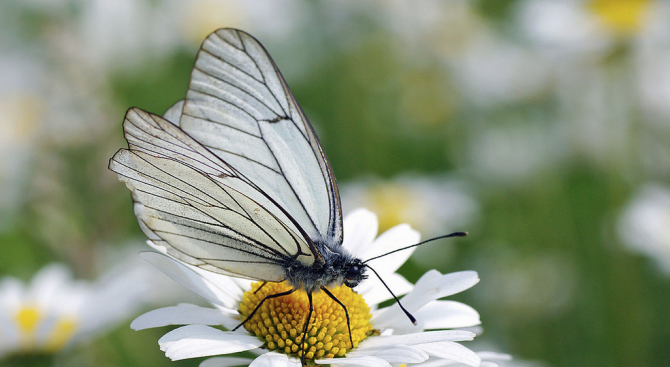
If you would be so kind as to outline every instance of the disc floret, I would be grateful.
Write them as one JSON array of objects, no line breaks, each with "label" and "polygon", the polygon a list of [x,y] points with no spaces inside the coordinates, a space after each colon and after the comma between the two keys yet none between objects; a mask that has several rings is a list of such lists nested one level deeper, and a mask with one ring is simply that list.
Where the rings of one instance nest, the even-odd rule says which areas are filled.
[{"label": "disc floret", "polygon": [[[313,311],[304,341],[304,348],[300,348],[300,343],[303,339],[304,324],[309,310],[309,302],[305,291],[300,290],[286,296],[266,300],[252,318],[244,324],[246,330],[265,341],[265,348],[301,357],[304,349],[306,360],[340,357],[345,355],[350,350],[357,347],[360,342],[373,332],[370,309],[361,296],[347,286],[338,286],[329,290],[347,307],[350,319],[351,339],[349,335],[346,316],[343,308],[323,292],[313,293]],[[245,292],[239,307],[241,318],[245,319],[266,296],[288,291],[292,287],[287,283],[265,283],[259,282],[252,284],[251,290]]]}]

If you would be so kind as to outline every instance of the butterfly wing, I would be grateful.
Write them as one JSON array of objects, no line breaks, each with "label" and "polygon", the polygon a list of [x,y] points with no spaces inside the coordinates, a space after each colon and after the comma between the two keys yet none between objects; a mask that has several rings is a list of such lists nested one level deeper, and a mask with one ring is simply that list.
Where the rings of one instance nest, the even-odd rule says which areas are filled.
[{"label": "butterfly wing", "polygon": [[125,117],[124,130],[130,149],[120,149],[110,161],[110,167],[131,190],[135,202],[134,209],[144,233],[155,243],[166,247],[171,255],[188,263],[215,272],[266,281],[281,281],[285,279],[285,263],[295,260],[309,267],[318,254],[311,243],[303,239],[305,235],[289,216],[262,192],[250,184],[233,168],[169,121],[138,109],[130,109]]},{"label": "butterfly wing", "polygon": [[180,127],[214,154],[236,169],[249,184],[264,192],[291,215],[314,242],[340,246],[342,240],[342,217],[338,189],[329,163],[309,122],[295,100],[287,84],[272,59],[260,43],[247,33],[233,29],[220,29],[210,35],[203,43],[197,57],[179,123]]}]

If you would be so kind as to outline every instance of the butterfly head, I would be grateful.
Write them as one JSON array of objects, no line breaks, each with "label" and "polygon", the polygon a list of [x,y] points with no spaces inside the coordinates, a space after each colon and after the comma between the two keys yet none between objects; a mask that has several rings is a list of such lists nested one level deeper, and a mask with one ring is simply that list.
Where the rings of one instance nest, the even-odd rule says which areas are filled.
[{"label": "butterfly head", "polygon": [[366,266],[362,261],[354,257],[347,265],[346,272],[345,272],[343,281],[345,285],[351,288],[355,287],[367,277],[365,274]]}]

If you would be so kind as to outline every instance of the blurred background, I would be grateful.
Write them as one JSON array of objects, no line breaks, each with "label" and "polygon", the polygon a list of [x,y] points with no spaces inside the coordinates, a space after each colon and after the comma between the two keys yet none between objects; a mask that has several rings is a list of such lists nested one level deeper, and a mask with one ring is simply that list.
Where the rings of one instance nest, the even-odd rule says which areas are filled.
[{"label": "blurred background", "polygon": [[[132,212],[129,192],[107,168],[108,160],[124,143],[121,125],[126,109],[133,105],[160,115],[185,94],[196,51],[206,34],[219,27],[238,27],[252,34],[269,50],[318,133],[339,181],[345,213],[363,205],[379,214],[381,231],[407,221],[427,238],[456,230],[470,231],[467,238],[447,240],[421,247],[400,271],[412,282],[431,267],[446,272],[472,269],[480,273],[481,283],[455,298],[471,305],[481,313],[483,334],[467,347],[511,353],[521,364],[537,366],[662,366],[670,364],[670,19],[670,4],[664,1],[641,0],[319,1],[286,0],[242,1],[192,0],[10,0],[0,2],[0,278],[0,294],[0,313],[0,344],[12,338],[2,329],[21,299],[50,299],[19,284],[55,279],[38,272],[51,263],[61,263],[78,282],[94,284],[111,269],[136,262],[136,253],[148,249]],[[137,290],[134,304],[104,327],[66,348],[0,347],[1,366],[198,366],[199,360],[169,362],[156,343],[166,330],[131,331],[128,322],[145,310],[191,300],[176,284],[167,282],[160,297],[149,289]],[[136,264],[148,284],[163,276],[145,264]],[[30,327],[39,313],[25,306],[21,326]],[[82,306],[95,319],[108,311],[99,306]]]}]

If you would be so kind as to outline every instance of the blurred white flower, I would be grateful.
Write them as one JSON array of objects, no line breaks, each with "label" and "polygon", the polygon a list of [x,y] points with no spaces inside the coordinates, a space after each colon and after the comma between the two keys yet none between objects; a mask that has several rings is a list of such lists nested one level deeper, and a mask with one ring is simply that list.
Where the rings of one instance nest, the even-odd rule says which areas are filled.
[{"label": "blurred white flower", "polygon": [[[69,79],[61,73],[55,71],[46,62],[27,52],[13,52],[0,48],[4,53],[0,53],[0,106],[0,184],[3,190],[0,200],[0,228],[5,226],[14,219],[13,213],[26,199],[30,194],[25,183],[37,161],[47,146],[52,147],[74,143],[82,144],[93,139],[106,128],[105,124],[107,120],[101,112],[100,100],[105,94],[95,93],[94,89]],[[53,152],[47,154],[52,157]]]},{"label": "blurred white flower", "polygon": [[489,107],[504,104],[536,100],[547,94],[551,80],[551,71],[545,60],[532,50],[507,41],[491,32],[473,38],[460,54],[450,59],[449,64],[457,81],[468,100],[478,106]]},{"label": "blurred white flower", "polygon": [[175,21],[184,14],[170,11],[175,7],[173,1],[157,4],[148,1],[124,0],[93,0],[82,3],[71,35],[65,34],[60,48],[69,51],[71,60],[88,69],[92,74],[109,72],[138,65],[152,56],[165,57],[182,45],[184,39],[175,25]]},{"label": "blurred white flower", "polygon": [[[396,294],[408,294],[402,299],[403,305],[417,318],[418,326],[413,326],[396,304],[370,312],[370,305],[374,310],[378,304],[392,297],[373,274],[358,287],[359,295],[344,285],[331,289],[347,307],[351,321],[353,349],[347,331],[347,322],[341,308],[322,292],[314,295],[315,314],[311,318],[314,325],[305,340],[308,345],[307,358],[319,364],[370,366],[387,366],[391,363],[420,363],[432,357],[444,363],[462,363],[469,366],[479,366],[481,361],[477,354],[455,342],[474,339],[475,334],[469,331],[457,330],[423,331],[427,329],[445,329],[479,325],[479,316],[475,310],[459,302],[436,300],[469,288],[478,282],[477,274],[471,270],[443,275],[436,271],[429,271],[413,286],[395,272],[411,254],[411,249],[374,260],[370,263]],[[135,330],[170,325],[187,325],[169,332],[159,340],[160,348],[173,360],[248,351],[259,355],[255,360],[226,357],[217,357],[205,361],[201,366],[227,366],[237,364],[249,364],[253,366],[297,366],[303,321],[306,316],[307,298],[305,292],[298,292],[266,302],[250,321],[235,332],[221,330],[206,325],[222,326],[231,330],[240,324],[242,315],[248,315],[265,295],[288,290],[283,283],[266,283],[258,295],[262,282],[255,283],[205,271],[157,253],[145,253],[143,258],[183,285],[207,299],[216,308],[207,308],[185,305],[154,310],[137,318],[131,325]],[[374,214],[365,210],[356,210],[346,217],[344,222],[345,234],[343,245],[353,255],[362,259],[370,258],[419,241],[419,234],[406,225],[396,226],[375,239],[378,225]],[[165,253],[165,248],[154,245],[156,249]]]},{"label": "blurred white flower", "polygon": [[33,146],[42,127],[45,114],[46,102],[43,93],[42,79],[45,72],[41,64],[31,57],[17,54],[9,55],[5,54],[0,57],[0,106],[0,186],[3,190],[0,200],[0,207],[2,214],[0,218],[0,228],[5,225],[5,220],[11,220],[13,211],[24,199],[22,187],[28,175]]},{"label": "blurred white flower", "polygon": [[374,179],[368,179],[346,182],[340,185],[340,192],[342,205],[346,213],[348,208],[365,207],[378,214],[380,229],[385,230],[402,223],[407,223],[430,236],[445,234],[451,231],[462,231],[463,227],[475,221],[478,215],[478,203],[471,192],[461,183],[443,176],[413,176],[407,175],[388,180]]},{"label": "blurred white flower", "polygon": [[483,304],[493,304],[506,315],[508,324],[519,322],[535,322],[530,320],[543,320],[555,318],[572,307],[578,287],[578,276],[576,267],[570,259],[557,252],[530,253],[503,243],[490,243],[485,245],[486,251],[478,255],[473,266],[480,269],[486,280],[473,290],[473,296]]},{"label": "blurred white flower", "polygon": [[152,59],[166,58],[185,47],[196,47],[206,35],[218,28],[231,27],[255,30],[254,34],[279,38],[288,36],[300,24],[303,12],[297,1],[269,1],[239,2],[227,0],[170,0],[159,2],[144,0],[92,0],[75,4],[77,11],[71,22],[56,30],[55,34],[46,38],[54,38],[59,52],[64,54],[71,64],[76,64],[79,70],[89,75],[107,74],[141,66]]},{"label": "blurred white flower", "polygon": [[[637,34],[647,25],[647,18],[654,4],[654,0],[527,0],[519,3],[517,10],[518,23],[523,33],[551,56],[572,57],[581,57],[608,51],[620,41]],[[566,61],[559,58],[557,62]]]},{"label": "blurred white flower", "polygon": [[261,38],[271,37],[281,40],[286,38],[294,33],[304,20],[306,10],[303,4],[296,0],[275,1],[271,0],[262,0],[247,2],[242,2],[230,0],[191,0],[178,2],[179,6],[178,17],[175,22],[186,34],[189,40],[196,44],[200,43],[207,35],[219,28],[232,28],[245,29]]},{"label": "blurred white flower", "polygon": [[499,125],[486,127],[472,136],[467,153],[468,167],[473,170],[476,175],[499,183],[514,184],[526,182],[534,176],[550,169],[561,162],[565,155],[565,147],[561,142],[563,138],[558,126],[553,125],[548,121],[533,121],[521,125],[509,126]]},{"label": "blurred white flower", "polygon": [[[444,176],[412,176],[406,175],[389,180],[371,179],[347,182],[339,186],[342,205],[346,212],[347,208],[366,207],[378,214],[380,230],[385,230],[402,223],[407,223],[431,237],[442,235],[456,231],[470,231],[479,214],[479,204],[474,196],[472,188],[467,188],[465,183],[450,179]],[[447,261],[454,249],[451,241],[444,241],[437,245],[420,246],[411,259],[428,268],[444,269],[447,265]]]},{"label": "blurred white flower", "polygon": [[670,70],[667,66],[670,61],[670,3],[657,4],[648,21],[648,25],[636,40],[633,62],[633,73],[638,84],[636,88],[639,92],[639,98],[649,121],[654,124],[655,128],[663,128],[666,132],[670,131],[666,120],[670,117]]},{"label": "blurred white flower", "polygon": [[584,9],[582,1],[542,0],[527,0],[519,3],[517,10],[518,22],[523,33],[531,40],[551,54],[569,55],[576,52],[578,53],[604,49],[607,42],[606,36],[598,26],[597,20]]},{"label": "blurred white flower", "polygon": [[69,268],[61,264],[52,264],[39,271],[28,285],[13,277],[0,278],[0,357],[8,354],[42,352],[51,353],[84,341],[115,326],[121,321],[133,316],[145,302],[147,293],[151,288],[151,284],[143,281],[144,268],[136,268],[121,266],[106,274],[94,282],[73,279]]},{"label": "blurred white flower", "polygon": [[[638,162],[657,158],[668,150],[657,148],[668,144],[667,119],[670,113],[670,76],[665,66],[670,58],[670,8],[666,2],[649,0],[528,0],[519,3],[516,9],[521,35],[535,43],[535,49],[551,67],[557,101],[558,122],[562,131],[558,132],[564,146],[569,148],[577,159],[585,158],[602,166],[638,169]],[[645,166],[656,172],[668,172],[670,163],[666,160]],[[642,143],[630,138],[633,129]],[[639,154],[631,160],[631,151]],[[644,125],[635,125],[641,119]],[[660,135],[657,129],[664,129]]]},{"label": "blurred white flower", "polygon": [[666,274],[670,274],[670,187],[658,184],[648,184],[639,188],[620,215],[618,223],[618,231],[619,235],[629,250],[646,255],[653,259]]}]

